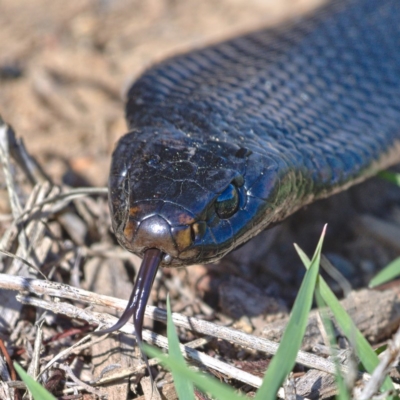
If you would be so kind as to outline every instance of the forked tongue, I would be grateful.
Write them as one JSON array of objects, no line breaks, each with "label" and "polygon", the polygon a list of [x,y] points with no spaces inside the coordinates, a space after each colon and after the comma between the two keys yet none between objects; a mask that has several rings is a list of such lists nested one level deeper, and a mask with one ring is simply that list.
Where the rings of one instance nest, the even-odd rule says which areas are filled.
[{"label": "forked tongue", "polygon": [[133,315],[133,320],[137,341],[143,357],[149,371],[150,372],[148,361],[142,350],[142,331],[144,315],[146,306],[151,290],[153,282],[163,255],[163,252],[157,249],[152,248],[145,251],[143,259],[127,306],[120,318],[114,325],[109,328],[99,331],[93,332],[97,335],[101,335],[111,333],[123,327]]}]

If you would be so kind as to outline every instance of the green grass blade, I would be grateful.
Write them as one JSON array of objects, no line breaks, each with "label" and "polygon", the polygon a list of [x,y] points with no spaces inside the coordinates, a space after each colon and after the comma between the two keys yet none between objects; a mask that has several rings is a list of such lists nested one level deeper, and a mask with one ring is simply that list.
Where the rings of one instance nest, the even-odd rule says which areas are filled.
[{"label": "green grass blade", "polygon": [[[174,359],[176,363],[177,363],[183,367],[187,367],[185,361],[180,349],[179,341],[174,324],[173,324],[170,305],[169,296],[167,298],[167,335],[168,339],[169,353],[170,357]],[[179,399],[184,400],[195,400],[194,389],[192,383],[183,375],[176,370],[172,368],[172,373],[174,381],[175,388]]]},{"label": "green grass blade", "polygon": [[370,281],[369,286],[371,288],[378,286],[387,282],[400,276],[400,257],[390,263],[382,270]]},{"label": "green grass blade", "polygon": [[14,367],[18,374],[26,385],[35,400],[56,400],[56,398],[51,394],[43,387],[29,375],[23,369],[18,363],[14,362]]},{"label": "green grass blade", "polygon": [[[185,365],[183,365],[170,356],[167,356],[159,350],[146,344],[143,344],[143,348],[149,357],[155,357],[160,360],[163,365],[176,372],[177,372],[191,382],[202,391],[209,394],[217,399],[242,400],[247,399],[243,396],[240,396],[230,387],[217,381],[216,379],[191,370]],[[185,398],[180,400],[186,400]]]},{"label": "green grass blade", "polygon": [[[321,295],[333,314],[339,326],[346,337],[350,340],[354,338],[354,344],[356,353],[364,366],[367,372],[371,374],[375,369],[379,363],[379,360],[376,354],[368,342],[363,336],[340,303],[323,278],[319,277],[317,284],[317,287],[320,291]],[[384,381],[383,388],[386,390],[390,390],[394,388],[393,383],[389,377]],[[302,250],[296,247],[297,250],[306,267],[309,263],[309,259]]]},{"label": "green grass blade", "polygon": [[287,326],[284,333],[279,347],[269,366],[264,378],[262,385],[258,391],[255,400],[275,400],[277,391],[293,368],[297,354],[300,348],[306,328],[308,319],[308,315],[312,305],[314,290],[319,270],[320,257],[325,230],[324,228],[311,263],[310,267],[306,273],[292,309],[291,315]]},{"label": "green grass blade", "polygon": [[398,186],[400,186],[400,174],[398,173],[393,172],[389,171],[381,171],[376,175],[383,179]]},{"label": "green grass blade", "polygon": [[[331,349],[334,349],[336,344],[334,328],[332,322],[327,314],[326,305],[323,299],[317,284],[315,292],[315,296],[318,308],[320,309],[321,318],[329,339]],[[350,400],[351,397],[345,382],[343,378],[340,370],[340,366],[338,361],[335,356],[334,361],[336,369],[335,378],[337,384],[338,392],[336,399],[341,400]]]}]

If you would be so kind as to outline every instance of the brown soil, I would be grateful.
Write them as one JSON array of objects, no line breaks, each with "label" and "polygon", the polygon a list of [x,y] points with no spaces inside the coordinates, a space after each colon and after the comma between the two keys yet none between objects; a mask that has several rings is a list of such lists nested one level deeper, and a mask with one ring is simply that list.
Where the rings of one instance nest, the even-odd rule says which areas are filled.
[{"label": "brown soil", "polygon": [[[202,0],[131,0],[34,0],[30,1],[0,0],[0,116],[10,124],[55,183],[73,186],[106,186],[110,158],[115,142],[126,130],[124,118],[124,96],[130,84],[144,69],[167,56],[264,26],[273,26],[288,18],[309,12],[321,2],[317,0]],[[297,292],[304,270],[292,246],[295,241],[310,255],[313,251],[325,222],[330,223],[324,249],[329,259],[355,287],[365,286],[376,271],[400,254],[400,242],[386,237],[384,231],[392,228],[400,230],[400,190],[376,178],[347,192],[320,202],[301,211],[281,225],[261,235],[215,266],[193,266],[186,270],[164,270],[165,283],[157,279],[152,303],[163,306],[167,291],[171,294],[173,309],[214,318],[226,323],[239,320],[241,328],[260,334],[265,323],[287,314]],[[91,283],[99,268],[89,258],[81,266],[81,276],[87,289],[127,299],[131,288],[131,282],[118,282],[118,275],[112,286]],[[110,232],[105,198],[96,202],[95,214],[103,224],[103,232],[90,237],[86,245],[94,247],[103,240],[117,248]],[[232,359],[259,359],[257,354],[241,353],[235,348],[214,343],[210,353],[218,352]],[[89,380],[99,375],[89,352],[81,355],[80,379]],[[48,336],[71,328],[70,322],[57,318],[48,322]],[[19,359],[21,348],[27,348],[20,337],[11,341],[6,333],[4,338],[14,359]],[[55,274],[54,280],[71,283],[73,273],[64,268]],[[7,192],[2,189],[0,201],[0,214],[10,214]],[[133,258],[120,267],[132,278],[139,260]],[[144,390],[132,384],[122,398],[133,398]],[[62,223],[57,232],[60,236],[77,243]],[[24,320],[34,322],[28,310],[24,309]],[[341,295],[341,286],[332,280],[333,288]],[[191,334],[182,334],[181,339],[192,340]],[[383,232],[377,233],[379,222],[384,224]],[[244,304],[232,306],[240,297]],[[25,366],[29,365],[30,357],[24,356]],[[154,328],[162,332],[163,326],[155,324]],[[241,288],[238,277],[246,282]],[[47,349],[47,354],[58,351]],[[200,303],[192,304],[198,298]]]}]

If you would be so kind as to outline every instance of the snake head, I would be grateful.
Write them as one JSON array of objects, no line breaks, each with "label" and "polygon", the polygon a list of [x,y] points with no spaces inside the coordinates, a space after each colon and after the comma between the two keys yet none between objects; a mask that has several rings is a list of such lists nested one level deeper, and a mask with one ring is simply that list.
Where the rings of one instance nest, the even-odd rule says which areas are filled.
[{"label": "snake head", "polygon": [[109,182],[110,204],[114,230],[120,243],[130,251],[142,257],[147,248],[157,248],[165,254],[163,261],[164,265],[178,266],[189,265],[198,262],[210,262],[218,260],[238,244],[238,240],[245,241],[240,232],[248,232],[244,225],[255,218],[249,218],[249,213],[253,213],[251,194],[245,184],[245,175],[248,168],[254,168],[258,161],[250,162],[251,151],[228,143],[220,143],[210,138],[206,141],[190,137],[177,130],[152,128],[132,131],[121,139],[113,155]]}]

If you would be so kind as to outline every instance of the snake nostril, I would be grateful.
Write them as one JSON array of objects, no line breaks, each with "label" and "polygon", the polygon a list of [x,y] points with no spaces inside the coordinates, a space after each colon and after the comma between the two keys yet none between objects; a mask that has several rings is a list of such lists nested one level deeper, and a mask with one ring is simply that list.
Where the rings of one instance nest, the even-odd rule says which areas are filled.
[{"label": "snake nostril", "polygon": [[202,239],[206,231],[207,226],[206,222],[202,221],[200,221],[191,225],[191,234],[192,242],[194,243]]}]

